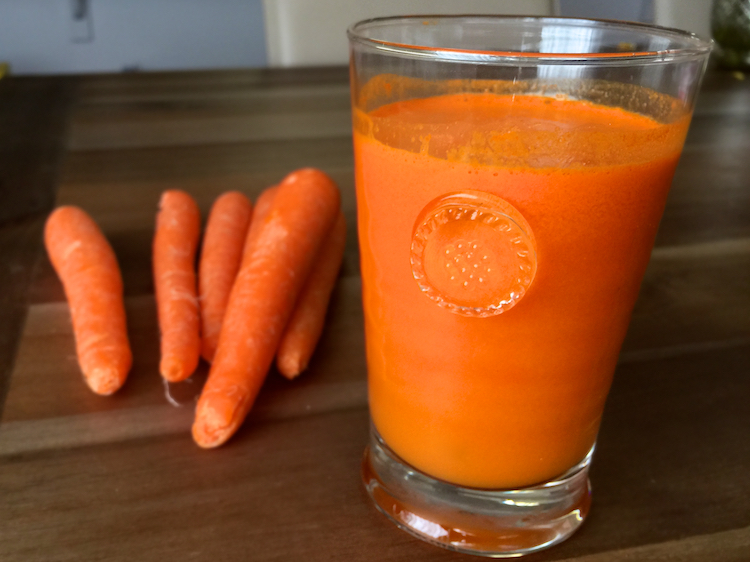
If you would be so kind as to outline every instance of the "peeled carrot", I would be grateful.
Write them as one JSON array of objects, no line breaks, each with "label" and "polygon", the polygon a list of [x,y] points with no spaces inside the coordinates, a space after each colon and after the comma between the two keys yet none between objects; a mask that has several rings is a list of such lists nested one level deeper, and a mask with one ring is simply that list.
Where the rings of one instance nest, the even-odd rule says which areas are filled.
[{"label": "peeled carrot", "polygon": [[206,448],[215,447],[225,442],[240,426],[253,404],[272,362],[284,329],[324,239],[336,219],[340,203],[338,189],[328,176],[318,170],[304,169],[288,175],[276,189],[271,207],[254,244],[249,248],[231,293],[214,361],[197,405],[192,433],[197,445]]},{"label": "peeled carrot", "polygon": [[44,236],[45,244],[51,262],[63,285],[70,309],[76,344],[78,361],[87,384],[96,394],[109,395],[119,389],[124,383],[132,364],[132,355],[127,335],[121,273],[113,250],[92,218],[81,209],[73,206],[66,206],[56,209],[47,219]]},{"label": "peeled carrot", "polygon": [[306,368],[323,331],[329,300],[337,279],[344,253],[346,234],[346,226],[343,214],[339,212],[336,222],[324,241],[312,271],[295,306],[294,311],[282,337],[277,354],[277,367],[280,373],[289,379],[295,378]]},{"label": "peeled carrot", "polygon": [[239,192],[226,192],[214,201],[206,226],[201,254],[198,279],[201,320],[202,355],[209,363],[213,360],[226,307],[230,292],[241,263],[246,235],[251,221],[252,205],[246,196]]},{"label": "peeled carrot", "polygon": [[162,193],[153,246],[153,264],[156,300],[161,339],[160,371],[165,380],[174,383],[188,378],[198,366],[201,346],[195,267],[195,256],[200,233],[200,214],[197,205],[191,196],[181,190],[169,190]]}]

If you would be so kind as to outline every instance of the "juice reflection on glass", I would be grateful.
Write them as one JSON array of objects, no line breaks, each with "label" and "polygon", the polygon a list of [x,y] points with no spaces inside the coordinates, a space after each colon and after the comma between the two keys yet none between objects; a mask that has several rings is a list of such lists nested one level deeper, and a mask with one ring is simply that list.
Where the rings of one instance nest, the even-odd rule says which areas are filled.
[{"label": "juice reflection on glass", "polygon": [[[589,68],[558,72],[553,62],[516,60],[507,53],[496,56],[498,78],[477,78],[488,53],[455,48],[425,55],[422,40],[434,51],[444,41],[449,48],[507,24],[507,35],[557,32],[564,39],[575,25],[569,21],[439,18],[433,21],[397,18],[366,22],[351,32],[355,166],[372,437],[363,465],[364,483],[377,506],[400,526],[432,542],[461,551],[502,556],[531,552],[563,540],[579,526],[589,509],[588,467],[613,373],[687,131],[696,87],[708,50],[654,81],[664,83],[683,71],[682,88],[691,91],[686,99],[645,86],[646,79],[619,59],[622,80],[601,80]],[[602,24],[576,21],[584,29]],[[640,34],[662,33],[646,26]],[[629,30],[620,24],[615,37]]]}]

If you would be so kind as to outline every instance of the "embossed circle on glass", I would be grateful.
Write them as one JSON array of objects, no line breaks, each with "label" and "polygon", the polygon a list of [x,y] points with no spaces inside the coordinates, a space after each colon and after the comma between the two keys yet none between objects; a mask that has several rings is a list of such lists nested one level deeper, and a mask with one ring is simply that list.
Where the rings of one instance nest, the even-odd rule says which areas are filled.
[{"label": "embossed circle on glass", "polygon": [[432,201],[422,210],[415,223],[412,240],[410,258],[413,275],[422,292],[439,305],[455,313],[470,317],[490,317],[509,310],[522,299],[533,282],[537,269],[537,251],[531,227],[518,210],[500,197],[482,191],[464,191],[444,195]]}]

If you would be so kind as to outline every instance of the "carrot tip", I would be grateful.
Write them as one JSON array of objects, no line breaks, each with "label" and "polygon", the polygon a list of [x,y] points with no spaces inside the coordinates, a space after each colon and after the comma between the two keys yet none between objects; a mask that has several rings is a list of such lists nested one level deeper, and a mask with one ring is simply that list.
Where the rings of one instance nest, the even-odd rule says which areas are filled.
[{"label": "carrot tip", "polygon": [[282,375],[291,381],[304,371],[307,365],[302,363],[300,356],[291,357],[287,354],[282,357],[280,356],[277,361],[277,368]]},{"label": "carrot tip", "polygon": [[100,395],[111,395],[121,387],[124,379],[118,375],[117,371],[108,367],[100,367],[92,370],[86,376],[86,381],[91,390]]},{"label": "carrot tip", "polygon": [[193,439],[201,448],[211,448],[219,446],[228,440],[243,421],[245,410],[244,405],[245,399],[236,391],[225,394],[213,393],[202,398],[198,405],[195,421],[192,428]]},{"label": "carrot tip", "polygon": [[168,382],[180,382],[188,378],[192,373],[192,371],[186,369],[182,362],[171,356],[165,356],[160,363],[160,372],[163,378]]},{"label": "carrot tip", "polygon": [[230,437],[231,433],[227,431],[218,434],[214,429],[207,427],[205,423],[196,422],[193,426],[192,431],[193,439],[197,445],[204,449],[215,448],[223,444]]}]

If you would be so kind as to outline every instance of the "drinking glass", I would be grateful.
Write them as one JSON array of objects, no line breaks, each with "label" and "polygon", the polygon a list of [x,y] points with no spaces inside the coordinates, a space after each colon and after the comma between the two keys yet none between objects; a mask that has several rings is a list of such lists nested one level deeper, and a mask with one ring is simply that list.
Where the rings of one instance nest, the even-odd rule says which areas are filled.
[{"label": "drinking glass", "polygon": [[686,32],[631,23],[575,19],[484,16],[418,16],[371,19],[349,28],[355,169],[372,436],[362,464],[363,481],[376,507],[400,527],[430,542],[458,551],[497,557],[516,556],[546,548],[567,538],[581,525],[590,509],[589,468],[609,387],[684,141],[711,43]]}]

